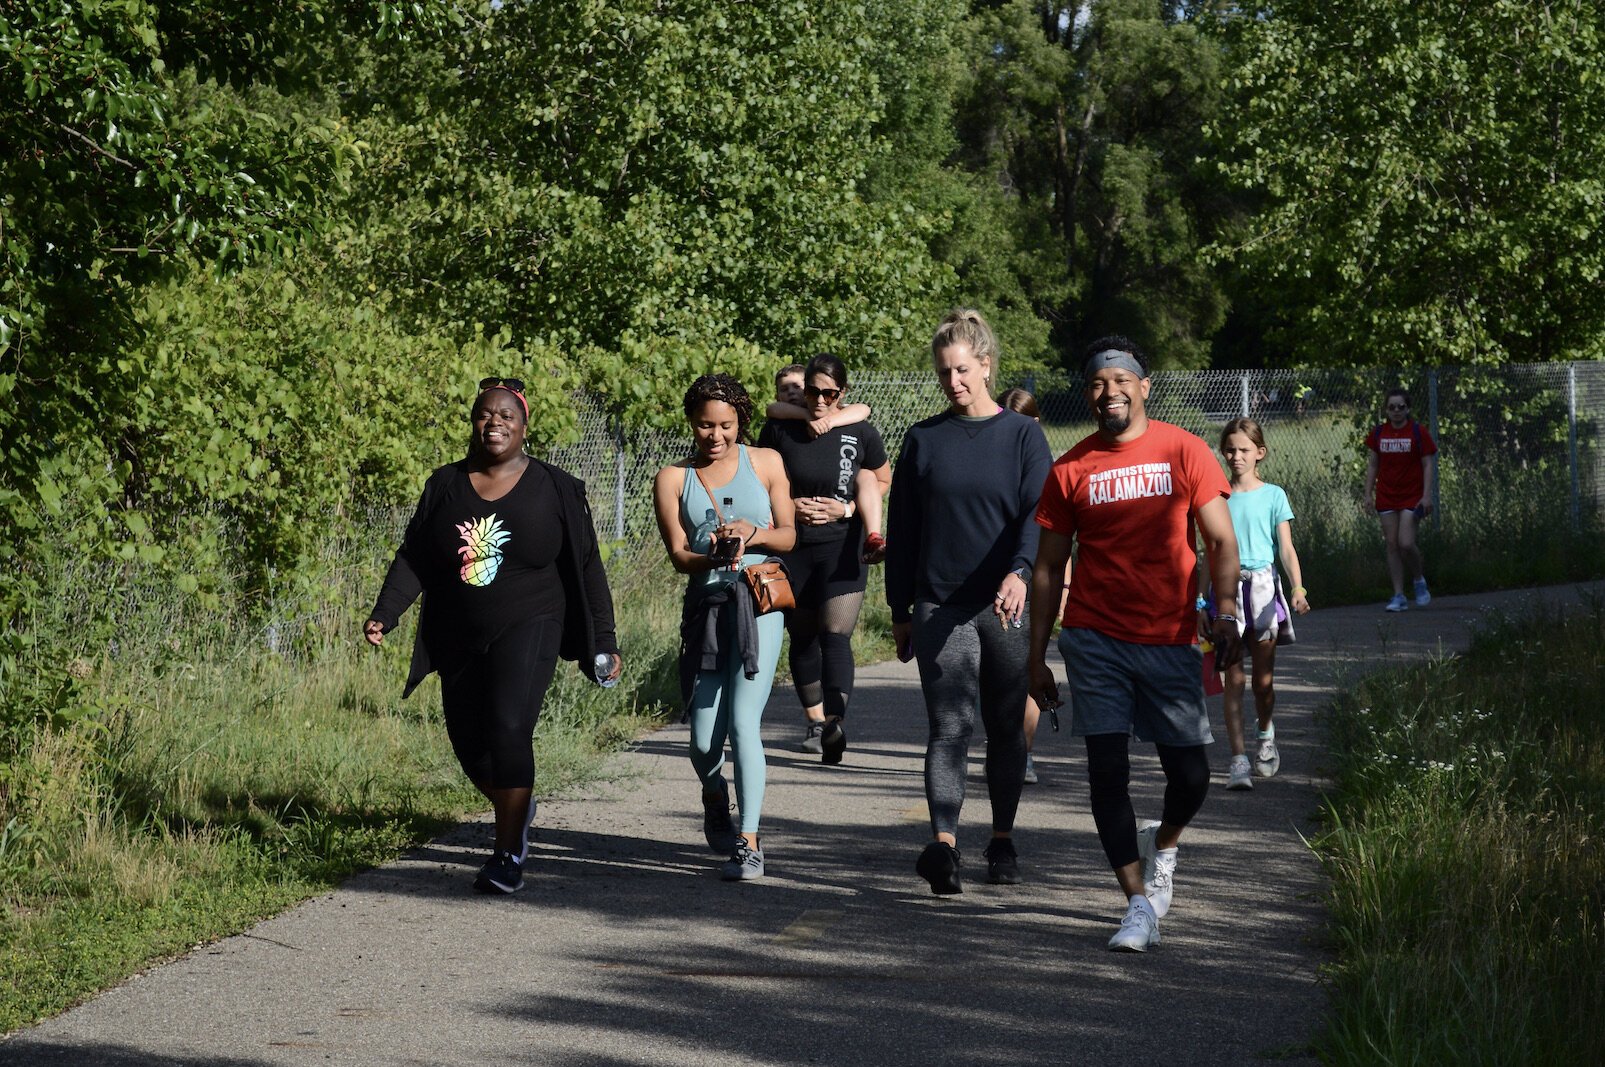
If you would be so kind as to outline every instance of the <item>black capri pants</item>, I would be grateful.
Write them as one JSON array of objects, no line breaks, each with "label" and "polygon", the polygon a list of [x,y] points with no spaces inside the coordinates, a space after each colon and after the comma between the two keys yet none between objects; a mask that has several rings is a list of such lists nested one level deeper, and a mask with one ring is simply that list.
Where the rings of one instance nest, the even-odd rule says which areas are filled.
[{"label": "black capri pants", "polygon": [[558,617],[539,616],[511,627],[482,652],[462,652],[440,671],[443,709],[450,743],[464,772],[475,784],[492,789],[532,788],[534,781],[533,733],[557,662],[563,623]]},{"label": "black capri pants", "polygon": [[795,688],[801,702],[808,707],[823,704],[827,717],[844,717],[856,678],[851,642],[867,584],[868,567],[862,560],[863,526],[857,519],[848,524],[846,536],[833,540],[800,544],[785,556],[797,606],[787,612],[786,623],[790,641],[789,663]]}]

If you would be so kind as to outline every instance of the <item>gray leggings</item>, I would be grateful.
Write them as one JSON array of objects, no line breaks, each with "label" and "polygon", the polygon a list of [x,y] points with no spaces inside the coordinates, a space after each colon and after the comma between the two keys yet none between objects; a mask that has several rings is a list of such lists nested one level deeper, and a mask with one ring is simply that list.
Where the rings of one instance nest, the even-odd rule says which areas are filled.
[{"label": "gray leggings", "polygon": [[956,833],[964,797],[968,752],[978,705],[987,741],[986,772],[994,832],[1011,832],[1022,791],[1026,752],[1024,733],[1024,704],[1028,688],[1029,631],[1025,627],[1002,629],[990,605],[981,609],[916,602],[913,615],[913,645],[928,713],[929,733],[925,765],[925,786],[933,833]]}]

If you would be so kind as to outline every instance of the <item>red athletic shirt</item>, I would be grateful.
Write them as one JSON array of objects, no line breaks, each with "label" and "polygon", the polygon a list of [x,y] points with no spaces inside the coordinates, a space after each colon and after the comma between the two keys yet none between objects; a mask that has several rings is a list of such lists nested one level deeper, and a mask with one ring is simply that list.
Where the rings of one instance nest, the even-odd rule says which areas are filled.
[{"label": "red athletic shirt", "polygon": [[1422,463],[1423,457],[1435,455],[1438,449],[1426,427],[1412,419],[1398,430],[1386,421],[1368,435],[1364,444],[1378,456],[1377,475],[1375,485],[1375,503],[1378,511],[1412,509],[1422,502],[1425,490]]},{"label": "red athletic shirt", "polygon": [[1196,638],[1195,600],[1198,592],[1195,515],[1209,501],[1230,496],[1229,484],[1207,443],[1173,424],[1150,420],[1144,433],[1133,441],[1110,444],[1094,433],[1055,462],[1044,487],[1035,520],[1043,527],[1078,541],[1079,554],[1073,567],[1063,626],[1088,628],[1126,642],[1156,645],[1192,644]]}]

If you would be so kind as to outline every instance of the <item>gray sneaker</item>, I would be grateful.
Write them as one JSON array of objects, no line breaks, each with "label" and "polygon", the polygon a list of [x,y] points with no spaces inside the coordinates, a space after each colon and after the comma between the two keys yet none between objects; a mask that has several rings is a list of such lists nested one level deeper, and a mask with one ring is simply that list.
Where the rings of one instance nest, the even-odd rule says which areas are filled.
[{"label": "gray sneaker", "polygon": [[1023,784],[1030,785],[1034,785],[1039,783],[1039,777],[1035,769],[1031,754],[1028,751],[1027,755],[1023,779]]},{"label": "gray sneaker", "polygon": [[1228,779],[1225,789],[1236,791],[1253,789],[1253,777],[1249,759],[1246,754],[1233,756],[1230,763]]},{"label": "gray sneaker", "polygon": [[1267,778],[1274,776],[1280,768],[1280,757],[1274,737],[1260,739],[1254,766],[1255,774],[1260,777]]},{"label": "gray sneaker", "polygon": [[815,721],[809,720],[806,724],[806,729],[804,737],[797,750],[806,753],[820,754],[823,750],[822,737],[825,726],[823,721]]},{"label": "gray sneaker", "polygon": [[740,881],[758,879],[764,877],[764,858],[761,848],[755,849],[749,846],[744,838],[739,838],[731,857],[721,866],[721,878],[726,881]]}]

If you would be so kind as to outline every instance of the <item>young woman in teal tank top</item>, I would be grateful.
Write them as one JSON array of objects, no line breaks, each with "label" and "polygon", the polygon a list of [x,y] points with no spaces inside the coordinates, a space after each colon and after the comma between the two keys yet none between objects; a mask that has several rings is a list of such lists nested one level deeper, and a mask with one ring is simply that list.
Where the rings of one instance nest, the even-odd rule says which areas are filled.
[{"label": "young woman in teal tank top", "polygon": [[[760,878],[764,872],[759,827],[766,773],[760,730],[762,712],[769,696],[784,630],[782,613],[774,612],[756,618],[755,655],[749,660],[738,625],[736,597],[750,597],[741,580],[742,568],[793,548],[795,533],[790,488],[778,452],[744,445],[753,404],[742,384],[726,374],[699,377],[685,395],[684,408],[694,436],[695,455],[659,470],[654,483],[654,503],[660,534],[675,569],[688,575],[683,633],[699,635],[710,612],[718,612],[713,627],[718,649],[712,670],[700,658],[688,672],[688,715],[691,727],[690,757],[702,785],[705,836],[711,849],[730,855],[720,872],[727,881]],[[722,771],[727,737],[734,757],[739,832],[730,817],[729,789]],[[732,563],[716,562],[711,554],[718,538],[736,538],[739,544]]]}]

